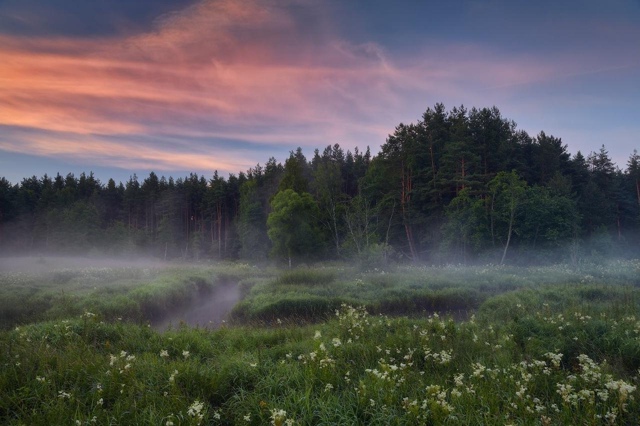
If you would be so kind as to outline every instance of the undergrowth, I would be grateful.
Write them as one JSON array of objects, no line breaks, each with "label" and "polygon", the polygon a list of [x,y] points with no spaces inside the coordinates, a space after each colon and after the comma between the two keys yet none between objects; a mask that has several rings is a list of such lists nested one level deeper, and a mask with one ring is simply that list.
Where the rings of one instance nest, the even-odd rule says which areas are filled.
[{"label": "undergrowth", "polygon": [[[153,320],[175,309],[192,303],[194,299],[208,294],[220,284],[245,280],[249,282],[258,273],[247,265],[233,264],[221,264],[213,266],[168,265],[162,268],[147,269],[135,268],[90,268],[70,270],[53,270],[47,273],[34,274],[18,273],[0,273],[0,329],[20,324],[78,316],[88,310],[107,320],[120,319],[142,323]],[[269,271],[260,271],[261,275],[269,276]]]},{"label": "undergrowth", "polygon": [[[577,270],[564,267],[536,268],[485,267],[481,268],[410,268],[362,271],[339,266],[279,272],[238,265],[169,268],[161,271],[59,272],[44,280],[23,276],[4,277],[0,288],[3,320],[12,327],[0,333],[0,423],[9,425],[90,424],[135,425],[139,424],[310,425],[333,424],[400,425],[457,424],[468,425],[639,424],[640,416],[637,387],[640,381],[639,262],[623,262]],[[221,282],[238,282],[245,299],[235,310],[236,325],[213,330],[182,327],[159,334],[140,320],[162,312]],[[465,310],[466,316],[453,318],[454,313]]]},{"label": "undergrowth", "polygon": [[449,313],[458,316],[477,309],[487,300],[494,296],[524,290],[557,285],[594,285],[601,284],[630,286],[640,286],[640,261],[620,261],[602,265],[584,265],[578,270],[565,265],[538,267],[481,266],[475,267],[454,266],[438,267],[397,267],[364,271],[344,266],[335,266],[310,269],[304,268],[283,272],[271,279],[262,281],[248,290],[242,302],[238,304],[232,313],[232,318],[239,322],[256,321],[270,323],[291,315],[303,318],[322,320],[343,303],[366,307],[367,312],[400,315],[418,315],[428,313]]},{"label": "undergrowth", "polygon": [[[375,425],[476,424],[637,424],[640,420],[640,406],[637,399],[640,319],[633,315],[639,308],[625,296],[639,296],[636,289],[627,288],[604,301],[583,300],[585,293],[569,286],[563,290],[567,300],[580,300],[579,305],[537,303],[548,298],[548,290],[485,303],[477,317],[461,323],[435,314],[422,319],[371,315],[365,309],[343,305],[326,323],[304,326],[277,323],[270,327],[229,327],[214,331],[184,328],[160,334],[149,328],[120,321],[109,323],[87,311],[80,318],[36,324],[0,333],[0,394],[0,422],[4,424],[146,424],[175,425],[197,424],[282,425],[359,424]],[[496,314],[491,308],[497,303],[509,306]]]}]

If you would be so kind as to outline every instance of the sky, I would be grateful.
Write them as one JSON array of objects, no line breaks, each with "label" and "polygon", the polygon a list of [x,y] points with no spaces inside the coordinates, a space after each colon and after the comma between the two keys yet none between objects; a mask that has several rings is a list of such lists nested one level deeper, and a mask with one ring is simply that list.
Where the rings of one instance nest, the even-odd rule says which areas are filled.
[{"label": "sky", "polygon": [[104,183],[110,178],[124,182],[135,173],[142,180],[152,171],[163,176],[183,177],[192,172],[210,178],[216,169],[223,176],[244,171],[273,157],[282,163],[298,146],[309,159],[316,150],[338,143],[345,149],[378,150],[399,123],[417,122],[427,108],[441,102],[447,107],[498,107],[503,116],[534,137],[541,131],[562,139],[571,154],[597,152],[603,144],[614,162],[623,170],[634,149],[640,149],[640,0],[427,0],[421,1],[395,0],[0,0],[0,174],[14,184],[29,176],[91,172]]}]

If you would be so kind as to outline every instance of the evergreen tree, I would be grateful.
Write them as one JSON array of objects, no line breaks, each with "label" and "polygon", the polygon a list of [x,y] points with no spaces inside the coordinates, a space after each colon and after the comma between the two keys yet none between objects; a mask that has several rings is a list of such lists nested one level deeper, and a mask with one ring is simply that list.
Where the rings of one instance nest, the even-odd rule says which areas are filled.
[{"label": "evergreen tree", "polygon": [[477,191],[480,187],[481,183],[479,174],[481,169],[480,158],[476,153],[471,143],[471,136],[466,109],[462,106],[458,108],[453,108],[449,114],[448,119],[450,130],[449,140],[444,147],[441,162],[441,167],[438,173],[438,178],[442,193],[443,202],[447,204],[463,190],[467,188],[471,191]]},{"label": "evergreen tree", "polygon": [[332,241],[336,256],[340,256],[342,242],[344,231],[344,205],[348,197],[343,191],[342,158],[341,154],[335,155],[336,151],[342,152],[337,144],[334,147],[328,146],[321,157],[314,158],[312,185],[312,192],[317,202],[319,210],[319,220],[325,232],[327,241]]},{"label": "evergreen tree", "polygon": [[285,161],[284,170],[284,174],[279,186],[279,191],[283,191],[287,189],[291,189],[298,193],[303,193],[308,191],[309,181],[307,177],[306,178],[308,165],[304,156],[303,156],[300,148],[295,153],[291,151],[289,158]]},{"label": "evergreen tree", "polygon": [[241,190],[238,223],[238,229],[241,247],[240,252],[240,257],[245,259],[256,260],[265,260],[269,247],[269,241],[267,235],[266,216],[259,198],[257,180],[249,180],[242,185]]}]

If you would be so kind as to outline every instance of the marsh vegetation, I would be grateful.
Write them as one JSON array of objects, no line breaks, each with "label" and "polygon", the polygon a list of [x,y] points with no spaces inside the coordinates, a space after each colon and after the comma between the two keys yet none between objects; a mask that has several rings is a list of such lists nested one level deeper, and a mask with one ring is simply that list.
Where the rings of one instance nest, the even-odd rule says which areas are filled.
[{"label": "marsh vegetation", "polygon": [[[574,268],[562,266],[526,268],[492,266],[474,267],[403,267],[364,270],[340,264],[283,270],[238,264],[109,267],[48,269],[33,274],[17,271],[2,272],[0,283],[4,331],[0,332],[0,421],[4,424],[265,424],[286,425],[354,424],[403,425],[440,424],[637,424],[640,420],[637,390],[640,364],[640,264],[635,260]],[[202,296],[233,282],[242,298],[222,326],[175,324],[161,332],[150,325],[158,319],[202,301]]]}]

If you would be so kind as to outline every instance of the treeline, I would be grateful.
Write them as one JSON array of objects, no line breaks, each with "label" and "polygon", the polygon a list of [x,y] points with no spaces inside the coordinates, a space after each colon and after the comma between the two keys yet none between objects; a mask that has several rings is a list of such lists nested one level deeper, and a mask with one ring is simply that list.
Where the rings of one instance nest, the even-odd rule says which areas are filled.
[{"label": "treeline", "polygon": [[542,132],[533,138],[494,108],[468,109],[461,107],[447,111],[441,103],[425,111],[418,123],[400,124],[372,158],[370,151],[345,151],[337,144],[315,151],[310,161],[298,147],[282,165],[272,157],[264,164],[225,178],[215,172],[211,178],[194,174],[178,179],[159,177],[153,172],[141,181],[134,175],[126,183],[100,182],[91,174],[30,177],[15,185],[0,178],[0,250],[6,254],[70,253],[145,254],[162,258],[275,260],[293,262],[321,259],[354,259],[376,263],[393,259],[430,262],[515,262],[524,257],[530,261],[578,261],[589,256],[637,254],[640,238],[640,155],[634,150],[624,171],[614,165],[604,146],[597,153],[570,155],[560,139]]}]

